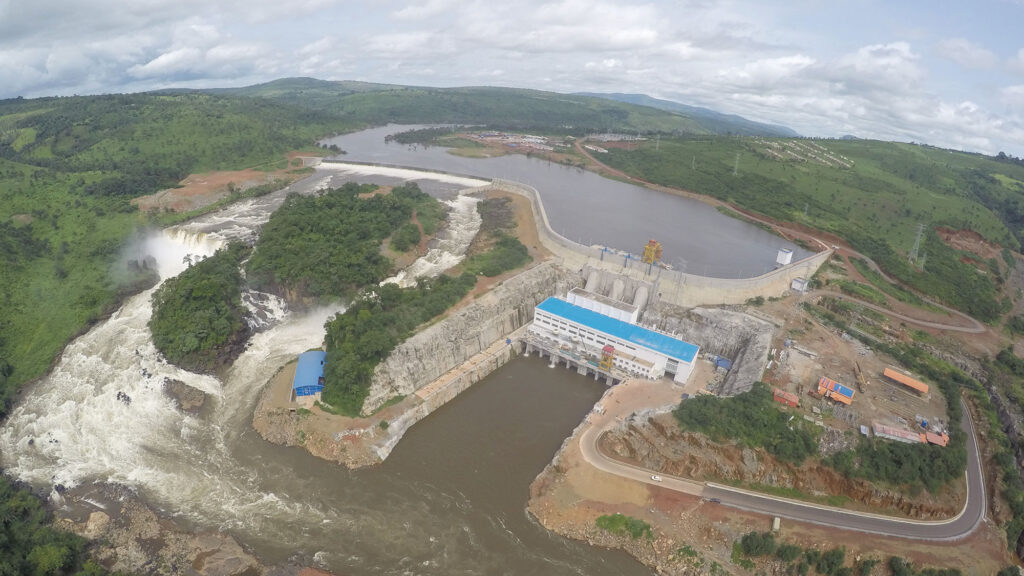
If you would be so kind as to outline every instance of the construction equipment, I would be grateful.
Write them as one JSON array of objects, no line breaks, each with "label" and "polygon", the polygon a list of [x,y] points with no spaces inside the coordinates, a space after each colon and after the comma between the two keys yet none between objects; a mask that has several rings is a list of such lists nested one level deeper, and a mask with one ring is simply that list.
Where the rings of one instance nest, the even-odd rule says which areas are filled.
[{"label": "construction equipment", "polygon": [[857,384],[857,388],[859,392],[864,393],[867,383],[862,370],[858,362],[855,362],[855,373]]}]

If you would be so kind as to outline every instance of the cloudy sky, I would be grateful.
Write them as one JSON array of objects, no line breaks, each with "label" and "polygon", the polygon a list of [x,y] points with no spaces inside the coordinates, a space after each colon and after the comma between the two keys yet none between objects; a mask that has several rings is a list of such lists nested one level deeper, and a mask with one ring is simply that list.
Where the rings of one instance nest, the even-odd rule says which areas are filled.
[{"label": "cloudy sky", "polygon": [[922,142],[959,149],[1024,154],[1024,0],[859,0],[725,0],[613,0],[425,0],[0,0],[0,98],[137,91],[174,86],[240,86],[291,75],[432,86],[497,85],[560,91],[636,92],[786,125],[808,136],[835,136],[849,133],[863,137]]}]

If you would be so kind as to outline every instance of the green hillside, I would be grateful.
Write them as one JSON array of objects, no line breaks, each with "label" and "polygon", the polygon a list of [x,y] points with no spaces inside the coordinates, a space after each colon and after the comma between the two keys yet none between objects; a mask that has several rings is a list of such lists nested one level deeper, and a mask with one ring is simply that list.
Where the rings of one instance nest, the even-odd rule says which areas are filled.
[{"label": "green hillside", "polygon": [[779,137],[800,137],[798,133],[788,127],[758,122],[747,119],[738,115],[721,113],[707,108],[692,106],[673,101],[654,98],[643,94],[603,93],[579,93],[582,95],[635,104],[683,114],[696,120],[711,133],[726,135],[766,136]]},{"label": "green hillside", "polygon": [[[957,252],[942,242],[934,232],[937,227],[974,230],[987,240],[1016,251],[1024,238],[1024,166],[983,156],[914,145],[861,140],[818,140],[702,137],[661,141],[658,149],[650,142],[634,150],[613,149],[601,161],[645,180],[714,196],[779,220],[801,223],[839,235],[882,265],[889,273],[927,294],[932,294],[984,320],[993,321],[1005,307],[997,293],[1001,281],[1000,262],[970,263],[979,256]],[[909,264],[906,257],[913,246],[919,222],[927,229],[919,254],[927,257],[922,270]]]},{"label": "green hillside", "polygon": [[0,374],[0,416],[5,412],[8,398],[18,384],[42,374],[67,340],[107,312],[120,294],[136,291],[154,280],[152,272],[128,267],[121,253],[124,244],[145,221],[128,201],[173,185],[191,172],[254,167],[277,161],[285,151],[311,145],[318,136],[348,128],[349,124],[329,115],[265,100],[197,94],[143,94],[0,101],[0,248],[0,368],[10,367]]},{"label": "green hillside", "polygon": [[387,123],[440,123],[487,124],[492,128],[580,134],[602,131],[709,133],[699,122],[684,114],[592,97],[531,90],[493,87],[427,88],[348,82],[331,82],[306,78],[289,78],[244,88],[217,90],[218,93],[267,99],[334,114],[354,123],[382,124]]}]

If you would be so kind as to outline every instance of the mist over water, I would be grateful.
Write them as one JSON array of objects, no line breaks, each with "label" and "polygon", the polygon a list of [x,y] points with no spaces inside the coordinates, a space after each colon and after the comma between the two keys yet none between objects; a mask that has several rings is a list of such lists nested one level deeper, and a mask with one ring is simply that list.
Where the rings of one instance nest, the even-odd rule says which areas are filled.
[{"label": "mist over water", "polygon": [[[68,345],[52,373],[28,389],[0,432],[0,462],[8,473],[46,492],[58,484],[68,487],[106,481],[130,487],[157,509],[200,527],[225,529],[270,562],[296,557],[346,575],[549,574],[643,574],[648,572],[623,554],[594,549],[552,535],[528,519],[524,510],[530,482],[603,390],[601,385],[573,374],[549,371],[541,361],[521,360],[496,373],[412,429],[383,466],[354,472],[317,459],[300,449],[268,445],[250,427],[252,412],[265,383],[282,366],[304,351],[322,345],[324,321],[344,308],[339,305],[297,314],[271,295],[248,291],[242,298],[257,315],[257,332],[223,379],[183,371],[163,361],[152,343],[147,325],[151,312],[152,289],[130,298],[114,315]],[[146,237],[139,251],[153,257],[163,281],[232,240],[251,240],[289,192],[311,194],[349,179],[392,184],[395,178],[320,171],[287,190],[243,202],[191,222]],[[451,199],[453,225],[415,274],[435,274],[460,257],[479,226],[474,199]],[[210,395],[201,415],[180,412],[161,389],[166,379],[179,380]],[[423,179],[421,186],[432,194],[452,198],[457,186]],[[131,397],[130,405],[117,400],[118,391]]]}]

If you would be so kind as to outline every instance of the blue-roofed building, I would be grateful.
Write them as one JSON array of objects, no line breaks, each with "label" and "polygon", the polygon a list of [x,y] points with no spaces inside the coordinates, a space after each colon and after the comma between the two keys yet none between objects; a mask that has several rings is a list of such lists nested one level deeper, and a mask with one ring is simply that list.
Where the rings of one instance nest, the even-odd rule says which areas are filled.
[{"label": "blue-roofed building", "polygon": [[324,386],[324,369],[326,354],[323,350],[303,352],[299,357],[293,381],[293,392],[296,398],[320,395]]},{"label": "blue-roofed building", "polygon": [[672,373],[676,382],[685,382],[691,373],[699,351],[699,347],[662,333],[581,307],[559,298],[551,297],[536,306],[534,321],[529,331],[539,338],[574,346],[600,357],[604,347],[609,345],[614,348],[613,366],[618,370],[639,377],[660,379],[667,373]]}]

